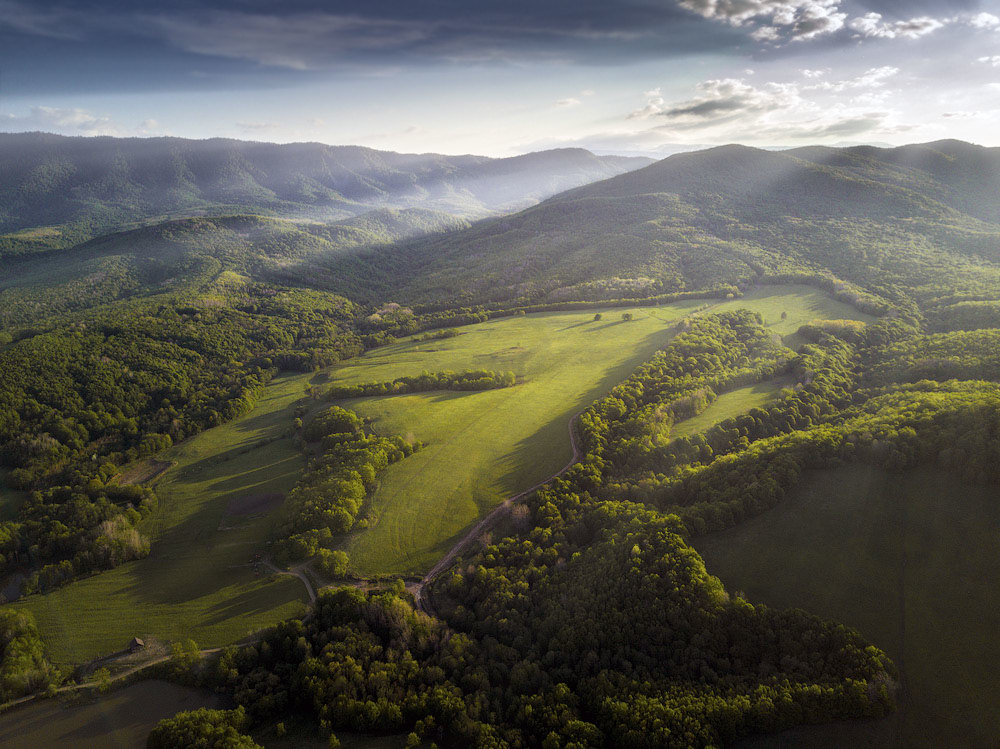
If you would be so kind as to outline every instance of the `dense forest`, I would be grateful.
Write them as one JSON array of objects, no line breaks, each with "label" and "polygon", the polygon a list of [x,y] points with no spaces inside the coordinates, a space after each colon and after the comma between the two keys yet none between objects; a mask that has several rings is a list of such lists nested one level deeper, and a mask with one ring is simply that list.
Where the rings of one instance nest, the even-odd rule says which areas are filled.
[{"label": "dense forest", "polygon": [[347,386],[334,386],[328,391],[326,397],[331,400],[339,400],[362,397],[393,395],[440,390],[471,391],[486,390],[513,386],[516,378],[512,371],[498,372],[487,370],[470,370],[459,373],[445,371],[434,373],[424,372],[416,376],[404,376],[391,381],[366,383]]}]

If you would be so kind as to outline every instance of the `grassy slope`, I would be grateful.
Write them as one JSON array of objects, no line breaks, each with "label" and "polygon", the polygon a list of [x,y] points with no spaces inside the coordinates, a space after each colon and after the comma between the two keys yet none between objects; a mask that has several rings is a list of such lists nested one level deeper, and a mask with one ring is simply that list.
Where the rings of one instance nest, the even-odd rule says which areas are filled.
[{"label": "grassy slope", "polygon": [[[703,301],[638,310],[634,322],[621,323],[622,309],[603,310],[603,321],[593,322],[593,312],[553,313],[498,320],[464,329],[458,338],[414,344],[405,343],[374,351],[338,370],[336,381],[346,383],[388,379],[425,370],[476,368],[511,370],[528,381],[511,389],[478,393],[434,393],[354,401],[350,405],[374,421],[379,432],[413,436],[427,443],[426,449],[388,470],[374,499],[382,514],[379,524],[346,544],[355,570],[363,574],[422,572],[449,548],[463,530],[497,502],[551,475],[565,464],[571,455],[567,431],[568,419],[627,376],[633,368],[668,340],[673,321]],[[777,333],[789,337],[801,325],[817,318],[868,318],[809,286],[763,287],[744,298],[711,306],[706,312],[745,307],[759,312]]]},{"label": "grassy slope", "polygon": [[[1000,741],[1000,693],[996,692],[995,664],[1000,658],[1000,606],[1000,560],[994,552],[1000,543],[1000,510],[992,490],[959,486],[951,476],[928,471],[899,476],[859,466],[810,474],[800,490],[777,508],[734,529],[695,541],[710,571],[732,589],[745,591],[750,599],[778,607],[796,606],[855,627],[894,657],[904,676],[905,695],[900,713],[885,722],[850,727],[858,746],[991,746]],[[752,746],[844,746],[843,727],[803,728],[784,738],[753,741]]]},{"label": "grassy slope", "polygon": [[550,313],[498,320],[463,329],[463,335],[447,340],[399,344],[369,353],[338,371],[336,381],[346,383],[388,379],[425,370],[480,368],[513,371],[525,380],[512,388],[476,393],[429,393],[354,401],[348,405],[374,421],[378,432],[412,436],[427,443],[425,449],[388,470],[374,500],[382,516],[377,526],[352,538],[347,546],[354,568],[364,574],[421,572],[427,569],[453,544],[463,529],[507,496],[519,492],[559,470],[571,457],[568,430],[569,418],[627,376],[634,367],[666,343],[673,333],[673,322],[697,304],[633,310],[634,321],[621,322],[622,310],[604,310],[604,320],[593,321],[594,312]]},{"label": "grassy slope", "polygon": [[721,395],[703,412],[695,416],[676,423],[671,432],[672,437],[688,436],[703,431],[724,420],[741,414],[753,408],[762,406],[771,401],[787,381],[778,379],[750,385],[730,391]]},{"label": "grassy slope", "polygon": [[[789,285],[779,286],[767,285],[759,287],[741,298],[728,301],[713,307],[710,312],[726,311],[737,309],[748,309],[760,313],[766,325],[782,336],[784,344],[795,349],[805,341],[796,333],[801,326],[818,319],[850,319],[870,322],[876,318],[860,312],[851,306],[830,297],[822,291],[806,285]],[[786,320],[780,319],[783,312],[787,313]]]},{"label": "grassy slope", "polygon": [[[308,375],[282,377],[269,387],[259,406],[247,417],[208,431],[161,454],[160,458],[178,462],[157,484],[162,504],[142,528],[154,541],[150,557],[72,584],[45,595],[30,597],[18,605],[32,610],[56,661],[75,663],[122,648],[132,636],[149,635],[174,640],[192,637],[204,648],[233,642],[248,633],[292,615],[307,598],[302,583],[294,578],[255,577],[249,564],[255,551],[262,551],[269,527],[268,518],[224,518],[229,499],[249,494],[285,491],[295,483],[303,466],[303,458],[287,436],[293,404],[301,399]],[[220,531],[220,525],[237,527]]]}]

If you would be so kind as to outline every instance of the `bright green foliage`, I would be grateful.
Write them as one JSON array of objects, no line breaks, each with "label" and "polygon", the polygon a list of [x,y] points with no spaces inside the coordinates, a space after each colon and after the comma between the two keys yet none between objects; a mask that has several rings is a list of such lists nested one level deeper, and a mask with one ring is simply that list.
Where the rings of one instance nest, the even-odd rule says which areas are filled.
[{"label": "bright green foliage", "polygon": [[94,313],[82,321],[22,340],[0,352],[0,457],[12,469],[6,478],[14,487],[46,489],[21,506],[17,518],[0,524],[0,562],[7,571],[22,563],[44,568],[39,584],[43,587],[144,555],[148,545],[134,536],[134,526],[156,501],[150,492],[111,485],[119,466],[168,448],[174,442],[249,412],[278,368],[311,369],[360,352],[360,341],[349,328],[353,308],[346,300],[260,288],[230,305],[201,307],[183,304],[137,305],[127,311]]},{"label": "bright green foliage", "polygon": [[49,662],[33,619],[29,613],[8,609],[0,609],[0,702],[4,702],[45,689],[49,685],[58,684],[61,679],[59,672]]},{"label": "bright green foliage", "polygon": [[312,460],[302,478],[285,500],[277,532],[280,540],[275,545],[275,554],[284,559],[301,559],[312,556],[335,535],[344,534],[353,528],[364,503],[377,478],[389,465],[410,455],[422,445],[409,443],[398,437],[389,438],[363,433],[362,422],[354,413],[338,406],[331,406],[311,420],[302,431],[306,439],[320,441],[320,454]]},{"label": "bright green foliage", "polygon": [[438,390],[477,391],[514,386],[516,378],[513,372],[496,372],[488,370],[468,370],[460,373],[446,371],[434,373],[424,372],[417,376],[403,377],[390,381],[366,383],[350,386],[335,386],[329,390],[326,397],[331,400],[422,392]]},{"label": "bright green foliage", "polygon": [[242,708],[229,711],[202,708],[194,711],[178,713],[175,717],[160,721],[149,735],[147,745],[148,749],[175,749],[182,746],[194,749],[262,749],[251,737],[241,732],[247,728],[247,718]]}]

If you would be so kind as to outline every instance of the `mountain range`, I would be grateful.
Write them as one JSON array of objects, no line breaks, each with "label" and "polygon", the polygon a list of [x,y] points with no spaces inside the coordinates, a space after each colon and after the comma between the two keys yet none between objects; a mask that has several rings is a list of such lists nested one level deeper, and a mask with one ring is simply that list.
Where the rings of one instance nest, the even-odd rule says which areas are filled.
[{"label": "mountain range", "polygon": [[191,140],[176,138],[76,138],[40,133],[0,134],[0,255],[69,245],[139,223],[196,215],[240,212],[276,215],[303,220],[340,220],[377,208],[405,208],[417,206],[451,216],[476,217],[523,208],[555,193],[646,165],[651,159],[610,156],[600,157],[582,149],[557,149],[508,158],[395,153],[354,146],[330,146],[317,143],[278,144],[221,139]]}]

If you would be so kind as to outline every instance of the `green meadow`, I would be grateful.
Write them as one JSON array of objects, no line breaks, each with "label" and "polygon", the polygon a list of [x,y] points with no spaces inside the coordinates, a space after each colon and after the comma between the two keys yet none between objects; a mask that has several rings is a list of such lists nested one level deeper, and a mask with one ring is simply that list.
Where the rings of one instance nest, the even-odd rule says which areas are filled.
[{"label": "green meadow", "polygon": [[725,532],[694,541],[707,566],[731,590],[743,591],[749,600],[777,607],[798,607],[854,627],[891,656],[903,674],[899,713],[884,721],[852,725],[846,735],[843,726],[798,729],[785,736],[755,740],[746,746],[840,747],[850,734],[852,746],[928,747],[987,747],[1000,743],[1000,692],[996,688],[995,664],[1000,658],[1000,555],[1000,510],[994,489],[962,486],[951,475],[927,470],[897,476],[859,465],[808,474],[800,488],[774,509]]},{"label": "green meadow", "polygon": [[55,661],[74,664],[121,649],[133,635],[177,641],[191,637],[203,648],[227,644],[295,613],[309,599],[300,580],[289,577],[256,577],[250,565],[255,552],[265,552],[270,518],[227,515],[228,501],[249,495],[288,491],[298,478],[305,462],[289,435],[294,404],[302,400],[309,375],[279,377],[267,390],[256,409],[247,416],[201,434],[162,453],[160,459],[177,462],[156,484],[161,503],[141,529],[153,542],[148,558],[73,583],[46,594],[32,596],[17,604],[33,612]]},{"label": "green meadow", "polygon": [[[230,516],[226,509],[232,499],[287,492],[300,477],[305,460],[290,436],[294,411],[309,385],[389,380],[426,371],[477,369],[513,370],[520,380],[513,388],[481,392],[440,392],[354,400],[347,404],[369,419],[375,431],[422,440],[426,448],[389,468],[371,500],[380,520],[372,527],[344,540],[354,571],[365,575],[419,573],[432,566],[470,524],[507,496],[518,493],[558,471],[570,460],[569,419],[620,381],[672,337],[676,320],[693,311],[747,307],[759,311],[783,336],[816,317],[864,317],[808,287],[765,287],[742,299],[717,304],[695,301],[649,308],[621,308],[585,311],[538,313],[462,327],[455,338],[425,341],[407,340],[371,351],[319,375],[288,375],[276,378],[251,414],[197,436],[156,457],[176,464],[155,481],[161,504],[141,528],[152,540],[151,556],[15,604],[33,612],[57,662],[77,663],[121,649],[132,636],[179,640],[191,638],[204,648],[227,644],[297,612],[307,599],[303,583],[292,577],[256,576],[251,564],[255,553],[266,553],[274,509],[255,516]],[[764,393],[754,392],[727,398],[713,417],[724,418],[757,403]],[[3,495],[0,504],[19,500]]]},{"label": "green meadow", "polygon": [[[650,308],[602,310],[602,320],[594,321],[594,312],[557,312],[502,319],[460,329],[463,335],[436,341],[402,343],[373,351],[337,370],[334,382],[342,384],[391,379],[424,371],[475,369],[512,370],[524,381],[512,388],[474,393],[430,393],[352,400],[346,404],[370,420],[381,434],[398,434],[424,441],[425,449],[388,469],[373,500],[380,519],[376,526],[351,538],[345,545],[355,571],[363,575],[421,573],[428,568],[455,543],[463,530],[497,503],[557,472],[571,457],[568,420],[624,378],[673,335],[673,322],[693,310],[705,307],[704,313],[741,308],[757,311],[778,334],[791,337],[800,325],[819,318],[871,319],[809,286],[762,287],[742,298],[721,303],[689,302]],[[779,386],[778,382],[735,391],[700,417],[708,425],[767,401]],[[626,323],[620,317],[630,310],[636,319]]]},{"label": "green meadow", "polygon": [[761,407],[772,401],[782,388],[788,384],[787,380],[777,379],[745,386],[722,394],[707,408],[696,416],[677,422],[671,430],[671,437],[681,437],[699,433],[722,421],[739,415],[757,407]]},{"label": "green meadow", "polygon": [[761,315],[765,324],[781,336],[785,345],[793,349],[805,342],[797,332],[802,325],[818,320],[848,319],[871,323],[875,318],[859,311],[850,305],[832,298],[822,291],[806,285],[759,286],[739,299],[730,300],[712,307],[711,312],[748,309]]},{"label": "green meadow", "polygon": [[[568,431],[570,418],[624,378],[674,335],[674,322],[698,305],[688,304],[655,308],[602,310],[602,320],[594,321],[594,311],[546,313],[501,319],[466,328],[455,338],[417,343],[403,343],[373,351],[337,370],[334,382],[348,384],[442,370],[486,369],[512,371],[520,378],[515,387],[481,392],[437,392],[353,400],[345,404],[372,421],[375,431],[418,439],[425,443],[424,449],[387,470],[372,500],[380,521],[373,527],[352,537],[346,545],[354,570],[363,575],[424,572],[452,546],[465,528],[503,499],[549,477],[567,463],[572,455]],[[635,316],[629,323],[620,319],[626,310]]]}]

